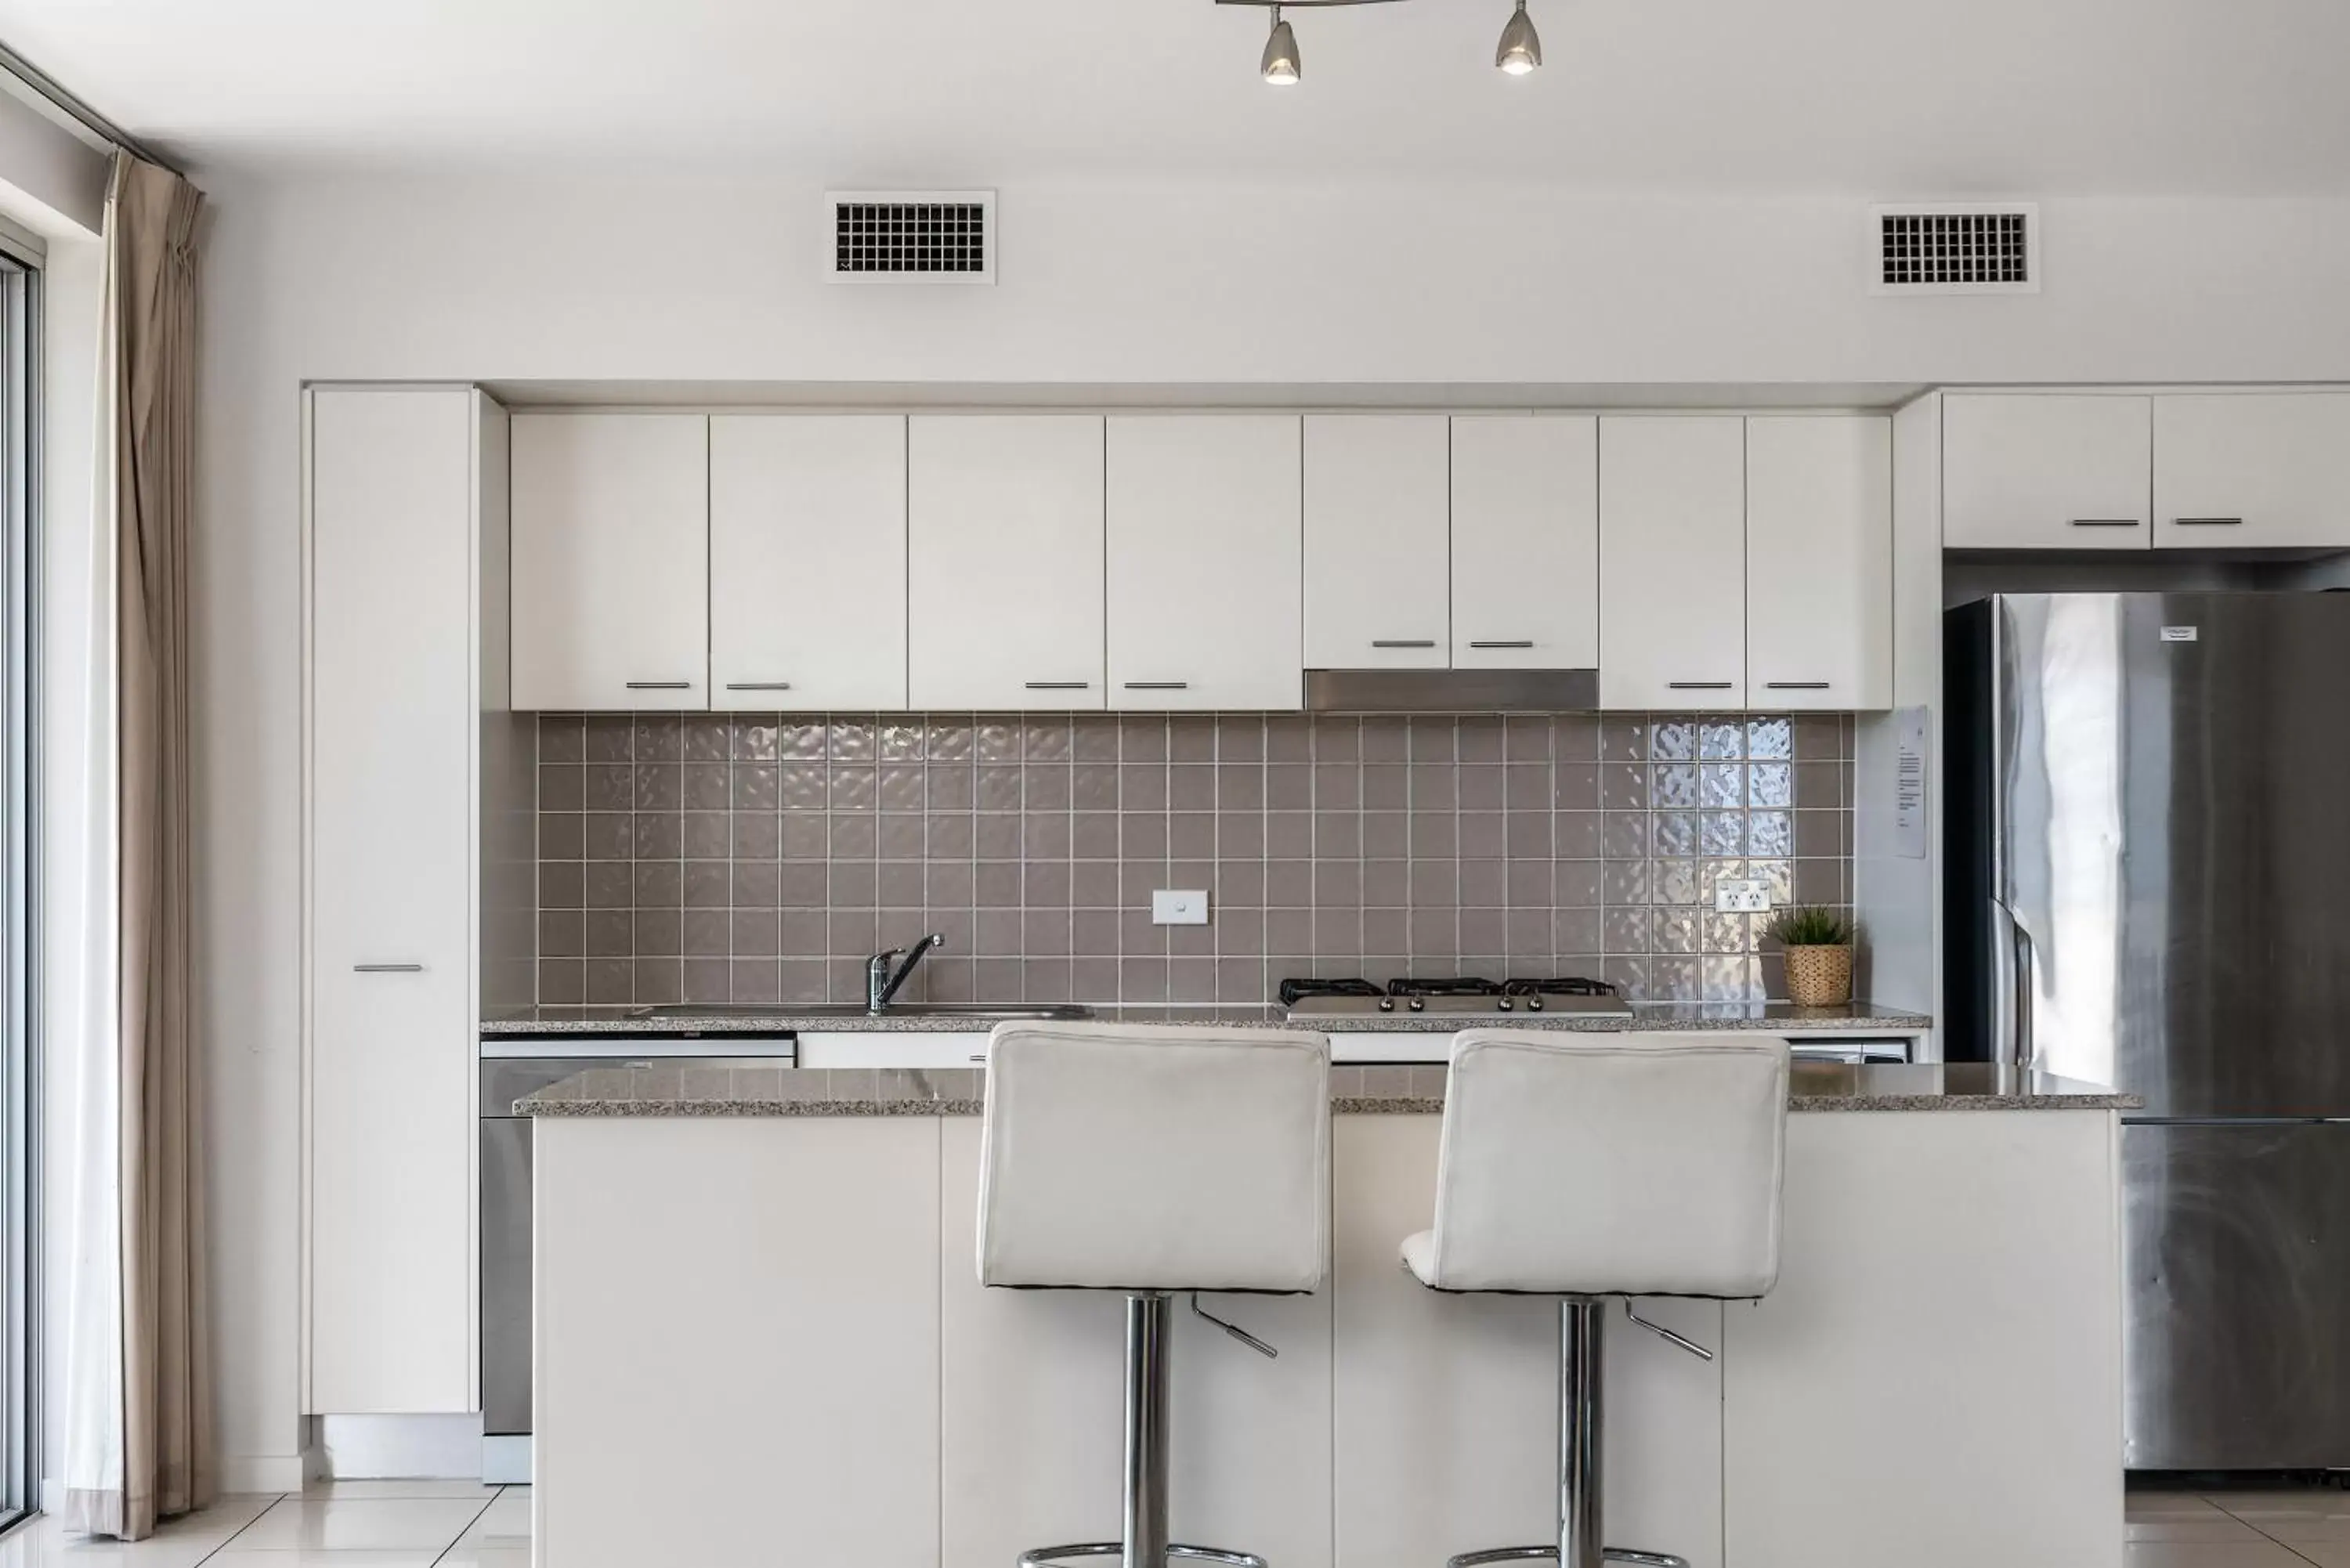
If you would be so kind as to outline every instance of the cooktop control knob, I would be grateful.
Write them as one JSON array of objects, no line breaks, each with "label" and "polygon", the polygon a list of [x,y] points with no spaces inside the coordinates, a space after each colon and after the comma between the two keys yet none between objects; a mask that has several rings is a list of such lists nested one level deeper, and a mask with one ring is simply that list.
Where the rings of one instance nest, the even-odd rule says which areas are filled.
[{"label": "cooktop control knob", "polygon": [[1378,1002],[1378,1010],[1383,1012],[1391,1012],[1394,1009],[1394,1000],[1390,997],[1382,997]]},{"label": "cooktop control knob", "polygon": [[1513,999],[1505,996],[1496,1000],[1496,1005],[1498,1011],[1504,1012],[1513,1012],[1514,1004]]},{"label": "cooktop control knob", "polygon": [[1410,1012],[1418,1012],[1425,1011],[1425,1000],[1419,997],[1412,997],[1408,1003],[1408,1007]]}]

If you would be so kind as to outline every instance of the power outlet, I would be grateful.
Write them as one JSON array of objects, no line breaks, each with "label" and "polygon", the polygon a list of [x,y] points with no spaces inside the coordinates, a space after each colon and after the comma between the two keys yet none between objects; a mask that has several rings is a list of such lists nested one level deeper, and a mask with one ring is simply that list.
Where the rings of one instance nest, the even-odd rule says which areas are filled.
[{"label": "power outlet", "polygon": [[1716,882],[1714,907],[1719,913],[1767,913],[1772,909],[1769,884],[1762,879],[1722,878]]},{"label": "power outlet", "polygon": [[1157,925],[1203,925],[1208,923],[1208,894],[1203,890],[1160,890],[1153,892],[1153,922]]}]

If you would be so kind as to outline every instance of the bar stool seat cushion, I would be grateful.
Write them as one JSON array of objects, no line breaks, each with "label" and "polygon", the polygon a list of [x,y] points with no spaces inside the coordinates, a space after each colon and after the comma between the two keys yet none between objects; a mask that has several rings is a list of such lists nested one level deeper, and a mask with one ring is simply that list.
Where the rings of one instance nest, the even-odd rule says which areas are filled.
[{"label": "bar stool seat cushion", "polygon": [[1448,1082],[1433,1229],[1404,1241],[1401,1261],[1423,1283],[1439,1290],[1574,1295],[1674,1295],[1744,1300],[1766,1294],[1777,1277],[1789,1048],[1774,1035],[1605,1034],[1472,1029],[1455,1037]]},{"label": "bar stool seat cushion", "polygon": [[1318,1033],[1024,1022],[999,1026],[989,1045],[979,1223],[981,1283],[1022,1288],[1302,1293],[1316,1290],[1329,1270],[1329,1042]]}]

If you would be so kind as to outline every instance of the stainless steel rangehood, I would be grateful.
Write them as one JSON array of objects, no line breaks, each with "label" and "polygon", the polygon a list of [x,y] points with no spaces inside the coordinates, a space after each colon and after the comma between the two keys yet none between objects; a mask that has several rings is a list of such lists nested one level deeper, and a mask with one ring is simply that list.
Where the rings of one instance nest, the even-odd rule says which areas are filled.
[{"label": "stainless steel rangehood", "polygon": [[1312,712],[1546,712],[1598,710],[1597,670],[1392,669],[1388,670],[1316,670],[1305,671],[1305,709]]}]

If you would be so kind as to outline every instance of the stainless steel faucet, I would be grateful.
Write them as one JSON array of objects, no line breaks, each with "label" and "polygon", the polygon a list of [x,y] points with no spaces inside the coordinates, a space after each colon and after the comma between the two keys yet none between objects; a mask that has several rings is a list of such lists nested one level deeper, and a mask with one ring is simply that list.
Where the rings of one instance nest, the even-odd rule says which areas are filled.
[{"label": "stainless steel faucet", "polygon": [[873,1014],[882,1013],[927,952],[944,944],[943,935],[933,933],[924,937],[910,950],[886,950],[870,957],[867,963],[868,1011]]}]

